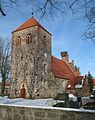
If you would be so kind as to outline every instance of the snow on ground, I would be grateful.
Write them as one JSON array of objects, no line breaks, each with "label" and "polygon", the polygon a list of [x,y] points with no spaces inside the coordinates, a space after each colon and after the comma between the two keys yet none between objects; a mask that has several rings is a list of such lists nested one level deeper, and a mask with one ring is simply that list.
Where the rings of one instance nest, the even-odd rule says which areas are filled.
[{"label": "snow on ground", "polygon": [[77,102],[77,97],[72,94],[69,94],[69,99],[75,102],[76,100]]},{"label": "snow on ground", "polygon": [[[52,106],[58,102],[61,102],[58,100],[53,100],[52,98],[46,99],[37,99],[33,100],[29,99],[18,98],[14,99],[10,99],[6,97],[0,97],[0,104],[7,104],[18,105],[22,105],[26,106],[24,105],[29,106]],[[62,102],[64,102],[63,100]]]},{"label": "snow on ground", "polygon": [[[19,105],[34,106],[52,106],[57,103],[59,102],[63,102],[65,101],[53,100],[53,98],[45,99],[37,99],[33,100],[29,99],[18,98],[14,99],[10,99],[6,97],[0,97],[0,104],[6,104]],[[87,103],[88,102],[92,102],[93,100],[94,99],[89,99],[89,97],[82,97],[82,103],[83,105]],[[77,102],[77,97],[72,94],[69,94],[69,100],[71,100],[75,102],[76,100]]]},{"label": "snow on ground", "polygon": [[84,105],[89,102],[94,102],[94,99],[91,99],[90,96],[88,97],[82,97],[82,105]]},{"label": "snow on ground", "polygon": [[[91,112],[95,113],[95,110],[85,110],[81,108],[82,109],[77,109],[67,108],[63,108],[53,107],[51,106],[59,102],[63,102],[65,101],[53,100],[52,98],[46,99],[37,99],[33,100],[29,99],[18,98],[14,99],[10,99],[6,97],[0,97],[0,105],[12,106],[16,106],[21,107],[21,106],[26,107],[38,108],[47,109],[55,109],[68,111],[72,111],[85,112],[89,112],[93,113]],[[71,97],[73,97],[72,95]]]},{"label": "snow on ground", "polygon": [[[14,99],[10,99],[6,97],[0,97],[0,104],[6,104],[19,105],[33,106],[52,106],[57,103],[59,102],[63,102],[65,101],[53,100],[53,98],[45,99],[37,99],[33,100],[29,99],[18,98]],[[69,94],[69,99],[74,100],[72,101],[77,101],[77,97],[72,94]]]}]

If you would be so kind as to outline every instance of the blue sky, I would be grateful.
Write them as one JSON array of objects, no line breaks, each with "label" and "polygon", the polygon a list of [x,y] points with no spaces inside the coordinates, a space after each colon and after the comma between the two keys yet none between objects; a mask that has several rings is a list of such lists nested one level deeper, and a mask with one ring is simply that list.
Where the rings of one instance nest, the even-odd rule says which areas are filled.
[{"label": "blue sky", "polygon": [[[52,18],[46,18],[42,19],[39,21],[38,16],[34,15],[34,16],[51,34],[52,32],[52,54],[57,57],[61,59],[60,52],[64,51],[68,51],[69,57],[69,61],[74,60],[76,65],[79,66],[81,71],[82,75],[87,74],[88,71],[90,71],[94,77],[95,75],[95,44],[94,44],[90,41],[81,39],[81,35],[82,35],[87,26],[87,21],[81,18],[72,16],[68,11],[64,17],[60,16]],[[0,15],[0,36],[9,36],[11,39],[11,32],[21,25],[21,24],[27,20],[31,17],[31,11],[30,13],[31,9],[32,8],[28,8],[30,11],[27,11],[27,9],[24,9],[23,14],[22,13],[17,11],[13,9],[9,9],[6,17],[4,17]]]}]

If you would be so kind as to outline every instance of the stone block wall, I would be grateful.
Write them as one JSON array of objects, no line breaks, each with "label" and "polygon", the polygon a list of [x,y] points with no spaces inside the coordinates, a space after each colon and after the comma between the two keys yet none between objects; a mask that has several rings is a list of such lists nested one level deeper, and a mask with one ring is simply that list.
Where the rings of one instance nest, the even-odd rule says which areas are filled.
[{"label": "stone block wall", "polygon": [[74,110],[70,110],[65,108],[47,108],[43,107],[43,108],[41,107],[37,108],[39,107],[22,107],[18,106],[0,105],[0,120],[88,120],[92,119],[90,120],[95,120],[95,111],[91,112],[93,111],[86,111],[88,110],[83,111],[79,110],[75,109],[77,110],[72,109]]}]

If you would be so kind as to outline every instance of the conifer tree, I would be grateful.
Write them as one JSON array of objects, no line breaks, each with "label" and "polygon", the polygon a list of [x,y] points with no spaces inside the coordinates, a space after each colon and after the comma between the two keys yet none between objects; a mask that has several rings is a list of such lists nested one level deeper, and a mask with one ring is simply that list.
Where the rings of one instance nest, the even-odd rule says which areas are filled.
[{"label": "conifer tree", "polygon": [[90,89],[90,93],[94,92],[93,91],[94,86],[93,85],[93,78],[91,74],[89,73],[91,72],[88,72],[88,76],[87,77]]}]

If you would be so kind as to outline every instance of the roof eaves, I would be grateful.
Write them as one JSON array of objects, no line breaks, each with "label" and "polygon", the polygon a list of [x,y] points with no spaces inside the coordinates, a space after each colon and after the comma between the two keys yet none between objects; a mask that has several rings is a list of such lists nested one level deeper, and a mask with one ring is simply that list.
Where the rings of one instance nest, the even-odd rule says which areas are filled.
[{"label": "roof eaves", "polygon": [[64,76],[65,77],[56,75],[52,74],[57,78],[59,78],[69,80],[68,78]]},{"label": "roof eaves", "polygon": [[[17,28],[16,30],[12,31],[12,33],[22,30],[29,28],[31,27],[27,27],[25,28],[19,29]],[[36,25],[31,26],[34,27],[38,25]]]}]

